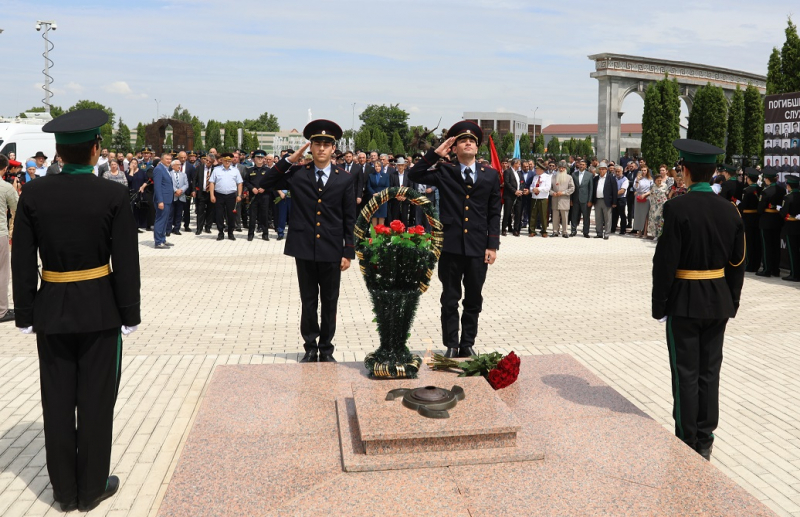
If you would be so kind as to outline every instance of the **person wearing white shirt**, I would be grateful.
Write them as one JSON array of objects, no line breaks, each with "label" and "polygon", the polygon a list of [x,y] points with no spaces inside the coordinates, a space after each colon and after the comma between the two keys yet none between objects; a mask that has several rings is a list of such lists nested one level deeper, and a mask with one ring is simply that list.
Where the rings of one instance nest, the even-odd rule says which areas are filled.
[{"label": "person wearing white shirt", "polygon": [[535,175],[532,180],[530,189],[531,195],[531,207],[529,225],[529,237],[534,237],[536,234],[537,223],[541,223],[541,237],[547,237],[548,217],[548,199],[550,194],[551,184],[551,176],[545,172],[543,164],[537,163],[535,167]]},{"label": "person wearing white shirt", "polygon": [[625,235],[627,226],[626,206],[627,204],[627,194],[630,184],[629,179],[624,175],[624,171],[622,165],[616,165],[614,169],[618,190],[617,206],[613,208],[612,213],[611,234],[616,231],[618,220],[620,223],[620,235]]}]

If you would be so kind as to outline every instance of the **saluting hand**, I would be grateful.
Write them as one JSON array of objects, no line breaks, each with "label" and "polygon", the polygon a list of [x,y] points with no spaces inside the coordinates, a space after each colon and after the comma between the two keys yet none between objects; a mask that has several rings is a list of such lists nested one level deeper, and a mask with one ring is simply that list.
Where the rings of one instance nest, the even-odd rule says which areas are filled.
[{"label": "saluting hand", "polygon": [[447,157],[451,149],[455,142],[455,137],[450,137],[443,142],[435,151],[438,156],[442,157]]},{"label": "saluting hand", "polygon": [[292,154],[288,159],[288,161],[292,163],[296,163],[298,160],[304,156],[305,152],[310,146],[310,141],[303,146]]}]

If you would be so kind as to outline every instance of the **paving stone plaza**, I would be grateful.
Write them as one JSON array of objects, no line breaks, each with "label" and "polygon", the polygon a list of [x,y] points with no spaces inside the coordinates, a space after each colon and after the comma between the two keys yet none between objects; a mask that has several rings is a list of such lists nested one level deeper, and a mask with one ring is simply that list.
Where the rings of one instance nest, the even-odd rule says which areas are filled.
[{"label": "paving stone plaza", "polygon": [[[139,331],[124,340],[123,372],[114,425],[112,472],[121,478],[121,488],[113,498],[102,503],[91,515],[126,516],[156,516],[215,367],[228,364],[294,363],[302,356],[299,332],[300,304],[293,259],[283,255],[284,242],[247,241],[241,233],[236,241],[215,242],[215,234],[171,236],[172,250],[154,250],[151,232],[139,235],[142,278],[142,324]],[[516,351],[525,363],[526,356],[567,353],[668,430],[672,431],[670,376],[664,326],[650,317],[651,261],[655,244],[619,235],[606,240],[573,238],[503,238],[496,265],[489,267],[477,345],[479,351]],[[800,360],[796,351],[800,343],[796,314],[800,311],[800,291],[797,284],[746,275],[739,316],[728,324],[721,384],[721,415],[712,464],[779,515],[800,515]],[[35,337],[21,335],[10,323],[0,327],[0,516],[62,515],[54,506],[46,469]],[[340,361],[359,361],[378,344],[367,291],[355,265],[342,276],[335,357]],[[416,353],[440,350],[439,298],[442,285],[435,279],[421,301],[409,344]]]}]

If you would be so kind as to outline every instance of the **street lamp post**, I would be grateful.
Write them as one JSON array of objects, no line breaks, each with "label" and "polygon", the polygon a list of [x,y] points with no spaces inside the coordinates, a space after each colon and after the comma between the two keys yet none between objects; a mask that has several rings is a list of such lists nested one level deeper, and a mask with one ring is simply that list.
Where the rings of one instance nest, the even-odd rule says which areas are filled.
[{"label": "street lamp post", "polygon": [[534,153],[535,155],[536,135],[536,112],[537,112],[539,108],[537,107],[532,111],[534,112],[533,121],[534,130],[533,133],[533,141]]},{"label": "street lamp post", "polygon": [[155,120],[156,122],[159,118],[160,106],[160,102],[158,99],[154,99],[157,105],[157,111]]},{"label": "street lamp post", "polygon": [[50,113],[52,93],[50,86],[53,82],[52,76],[49,73],[50,68],[53,64],[53,61],[49,57],[49,52],[55,47],[49,40],[48,35],[50,30],[57,30],[57,24],[54,20],[46,21],[37,20],[35,27],[36,31],[41,31],[44,26],[44,31],[42,35],[45,43],[45,50],[43,54],[45,62],[45,67],[43,71],[45,78],[44,83],[42,87],[45,92],[45,99],[43,99],[45,110],[46,113]]}]

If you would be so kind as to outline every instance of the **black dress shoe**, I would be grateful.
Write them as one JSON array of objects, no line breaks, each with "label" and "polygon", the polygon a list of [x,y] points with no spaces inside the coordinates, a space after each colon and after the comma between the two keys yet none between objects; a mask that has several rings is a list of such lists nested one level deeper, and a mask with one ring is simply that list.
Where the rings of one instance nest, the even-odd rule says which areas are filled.
[{"label": "black dress shoe", "polygon": [[195,232],[195,235],[201,235],[202,231],[200,230],[199,230]]},{"label": "black dress shoe", "polygon": [[774,270],[771,274],[771,276],[778,277],[782,276],[781,275],[779,268],[778,270]]},{"label": "black dress shoe", "polygon": [[191,228],[189,226],[185,226],[184,229],[184,231],[191,231]]},{"label": "black dress shoe", "polygon": [[604,236],[603,237],[604,240],[608,240],[610,238],[606,235]]},{"label": "black dress shoe", "polygon": [[224,236],[223,234],[219,234],[216,240],[219,241],[220,241],[224,240]]},{"label": "black dress shoe", "polygon": [[247,239],[248,241],[252,241],[254,239],[254,235],[248,235]]},{"label": "black dress shoe", "polygon": [[300,363],[318,362],[318,352],[316,349],[311,351],[307,351],[304,356],[300,361]]},{"label": "black dress shoe", "polygon": [[771,276],[770,273],[764,270],[763,270],[756,272],[756,276],[763,277],[767,277]]},{"label": "black dress shoe", "polygon": [[15,314],[13,310],[9,310],[1,317],[0,318],[0,323],[2,323],[15,320]]},{"label": "black dress shoe", "polygon": [[588,239],[589,237],[590,239],[590,235],[588,234],[583,234],[584,237]]},{"label": "black dress shoe", "polygon": [[234,241],[236,240],[235,236],[231,234],[231,235],[228,236],[228,240]]},{"label": "black dress shoe", "polygon": [[211,232],[210,228],[206,228],[204,231],[204,233],[210,234]]},{"label": "black dress shoe", "polygon": [[461,358],[468,358],[472,356],[477,354],[471,346],[467,346],[469,347],[462,347],[459,349],[459,353],[458,357]]},{"label": "black dress shoe", "polygon": [[501,236],[507,236],[507,232],[506,231],[502,231],[501,234]]},{"label": "black dress shoe", "polygon": [[242,227],[238,227],[236,228],[235,229],[236,232],[241,232],[243,231]]},{"label": "black dress shoe", "polygon": [[603,236],[601,235],[597,235],[593,237],[596,239],[599,238],[603,238]]},{"label": "black dress shoe", "polygon": [[175,235],[176,235],[180,236],[181,234],[182,233],[178,230],[174,230],[172,233]]},{"label": "black dress shoe", "polygon": [[78,502],[77,498],[67,502],[59,502],[60,510],[65,513],[73,511],[78,509]]},{"label": "black dress shoe", "polygon": [[284,236],[282,235],[278,235],[277,240],[279,241],[283,240]]},{"label": "black dress shoe", "polygon": [[270,239],[269,240],[269,235],[267,234],[263,234],[262,236],[262,240],[269,241]]},{"label": "black dress shoe", "polygon": [[85,503],[81,501],[78,505],[78,509],[82,512],[87,512],[97,507],[99,503],[113,496],[117,491],[119,487],[119,477],[112,475],[108,477],[106,489],[100,496],[93,501]]},{"label": "black dress shoe", "polygon": [[794,277],[790,275],[788,276],[782,277],[782,280],[794,282],[800,282],[800,278]]},{"label": "black dress shoe", "polygon": [[706,461],[710,461],[712,453],[713,445],[706,448],[698,448],[697,451]]},{"label": "black dress shoe", "polygon": [[332,353],[328,353],[330,354],[320,354],[319,358],[319,362],[337,362]]},{"label": "black dress shoe", "polygon": [[571,238],[572,237],[573,237],[577,235],[577,231],[575,230],[574,230],[569,234]]},{"label": "black dress shoe", "polygon": [[515,232],[514,231],[513,236],[518,237],[520,236],[520,232]]},{"label": "black dress shoe", "polygon": [[446,352],[445,350],[444,357],[447,358],[458,358],[459,356],[460,349],[459,348],[451,347],[447,347]]}]

